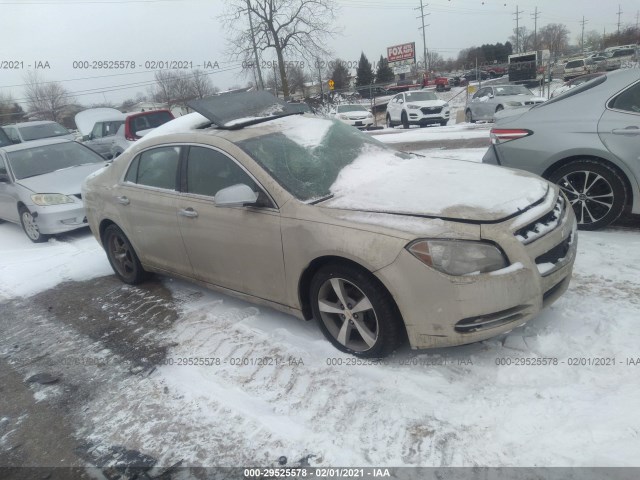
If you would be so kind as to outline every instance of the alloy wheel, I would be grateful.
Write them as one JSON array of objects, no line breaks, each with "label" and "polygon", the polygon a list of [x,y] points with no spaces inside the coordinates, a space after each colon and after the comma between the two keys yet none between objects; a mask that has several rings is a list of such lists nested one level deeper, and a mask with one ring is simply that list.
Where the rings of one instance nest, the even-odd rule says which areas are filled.
[{"label": "alloy wheel", "polygon": [[34,220],[33,215],[28,211],[26,210],[22,212],[22,220],[25,232],[29,238],[33,241],[39,241],[41,234],[37,225]]},{"label": "alloy wheel", "polygon": [[135,273],[135,268],[136,268],[131,249],[129,244],[122,236],[114,234],[109,237],[109,252],[113,260],[113,264],[114,266],[122,276],[127,277]]},{"label": "alloy wheel", "polygon": [[365,352],[373,347],[377,343],[379,332],[379,325],[377,316],[370,300],[356,285],[344,279],[335,277],[323,282],[318,293],[318,306],[322,321],[329,332],[338,343],[355,352]]},{"label": "alloy wheel", "polygon": [[567,197],[574,210],[579,224],[588,224],[596,222],[602,219],[610,212],[613,207],[614,201],[614,192],[610,183],[602,176],[597,173],[586,170],[582,170],[569,173],[561,178],[558,184]]}]

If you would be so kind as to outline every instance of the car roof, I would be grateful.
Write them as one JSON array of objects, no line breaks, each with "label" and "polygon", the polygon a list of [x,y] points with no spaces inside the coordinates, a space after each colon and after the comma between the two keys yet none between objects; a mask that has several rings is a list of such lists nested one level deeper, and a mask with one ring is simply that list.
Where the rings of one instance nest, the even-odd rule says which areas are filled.
[{"label": "car roof", "polygon": [[47,138],[25,142],[4,147],[1,147],[2,150],[8,153],[23,150],[49,145],[71,142],[75,142],[69,139],[63,138],[54,138]]}]

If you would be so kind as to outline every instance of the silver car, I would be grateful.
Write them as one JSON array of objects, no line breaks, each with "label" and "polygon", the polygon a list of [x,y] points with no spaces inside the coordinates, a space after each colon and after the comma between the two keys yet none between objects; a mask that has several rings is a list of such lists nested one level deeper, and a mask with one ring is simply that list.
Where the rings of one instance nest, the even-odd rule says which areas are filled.
[{"label": "silver car", "polygon": [[536,173],[560,185],[574,209],[581,229],[591,230],[603,227],[614,221],[627,209],[632,213],[640,213],[640,162],[638,157],[640,149],[640,70],[636,68],[608,73],[591,80],[521,114],[499,119],[491,132],[492,144],[483,159],[484,163],[503,165]]},{"label": "silver car", "polygon": [[496,113],[508,109],[530,107],[546,101],[546,99],[535,95],[528,89],[520,85],[494,85],[480,88],[472,97],[465,110],[465,118],[468,123],[473,123],[479,120],[488,121],[494,121]]},{"label": "silver car", "polygon": [[51,121],[31,121],[12,124],[3,126],[2,128],[10,139],[14,144],[47,138],[63,138],[71,140],[75,140],[75,135],[57,122]]},{"label": "silver car", "polygon": [[63,139],[44,139],[0,148],[0,219],[20,224],[28,237],[34,242],[42,242],[47,240],[48,235],[61,233],[87,226],[80,190],[81,182],[90,174],[104,166],[104,159],[86,147],[76,142]]},{"label": "silver car", "polygon": [[[133,285],[144,280],[147,271],[171,274],[306,319],[316,319],[325,336],[340,350],[364,357],[379,357],[388,354],[407,337],[412,348],[442,347],[484,340],[522,325],[565,292],[570,280],[577,244],[574,215],[556,186],[534,175],[468,162],[459,162],[400,153],[338,120],[288,113],[284,107],[270,104],[276,98],[264,91],[190,102],[190,107],[201,112],[183,116],[151,132],[116,159],[111,166],[87,180],[82,190],[90,226],[120,280]],[[267,117],[257,114],[266,111],[280,113]]]}]

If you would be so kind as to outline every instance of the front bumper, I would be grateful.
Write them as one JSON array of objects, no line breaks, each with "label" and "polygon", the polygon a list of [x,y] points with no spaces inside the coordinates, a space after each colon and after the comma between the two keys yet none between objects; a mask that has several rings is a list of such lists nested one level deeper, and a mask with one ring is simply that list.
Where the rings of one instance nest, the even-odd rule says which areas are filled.
[{"label": "front bumper", "polygon": [[449,120],[450,116],[450,109],[442,110],[441,112],[433,114],[425,114],[418,109],[416,110],[409,110],[407,111],[409,123],[415,125],[426,125],[438,123]]},{"label": "front bumper", "polygon": [[373,118],[365,118],[361,119],[339,119],[343,122],[349,125],[353,126],[357,128],[365,128],[369,127],[373,125]]},{"label": "front bumper", "polygon": [[88,226],[87,220],[83,204],[80,200],[73,203],[58,205],[44,206],[30,205],[29,208],[39,229],[42,234],[56,234],[65,232]]},{"label": "front bumper", "polygon": [[[376,272],[379,279],[389,287],[402,315],[412,348],[432,348],[466,344],[484,340],[509,331],[524,324],[561,296],[568,287],[572,272],[577,245],[576,223],[572,208],[565,208],[557,227],[526,245],[515,233],[523,230],[523,221],[535,222],[536,218],[545,216],[553,210],[557,196],[555,188],[551,199],[519,216],[502,223],[481,226],[481,239],[496,243],[503,249],[511,265],[504,270],[482,274],[456,277],[447,275],[430,268],[403,250],[394,263]],[[552,268],[540,266],[540,259],[545,259],[561,245],[568,245],[563,258]]]}]

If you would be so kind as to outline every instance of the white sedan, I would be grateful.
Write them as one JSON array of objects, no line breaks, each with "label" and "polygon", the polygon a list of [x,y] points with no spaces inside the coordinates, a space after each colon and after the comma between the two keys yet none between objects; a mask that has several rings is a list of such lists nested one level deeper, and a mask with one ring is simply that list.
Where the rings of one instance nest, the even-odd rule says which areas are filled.
[{"label": "white sedan", "polygon": [[373,125],[373,114],[364,105],[358,104],[344,104],[336,106],[335,117],[346,124],[360,128],[366,128]]}]

